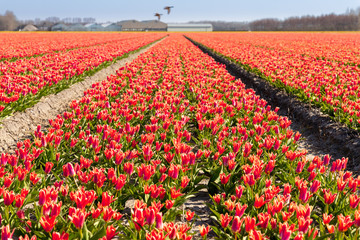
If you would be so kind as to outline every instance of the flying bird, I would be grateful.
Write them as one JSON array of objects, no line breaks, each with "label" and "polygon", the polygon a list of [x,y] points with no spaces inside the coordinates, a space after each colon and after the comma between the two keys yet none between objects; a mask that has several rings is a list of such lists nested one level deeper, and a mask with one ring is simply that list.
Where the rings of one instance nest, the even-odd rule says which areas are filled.
[{"label": "flying bird", "polygon": [[173,9],[173,6],[167,6],[163,8],[165,9],[163,10],[167,10],[167,12],[169,15],[172,7]]},{"label": "flying bird", "polygon": [[154,16],[158,17],[159,22],[160,20],[160,18],[162,14],[157,13],[156,12]]}]

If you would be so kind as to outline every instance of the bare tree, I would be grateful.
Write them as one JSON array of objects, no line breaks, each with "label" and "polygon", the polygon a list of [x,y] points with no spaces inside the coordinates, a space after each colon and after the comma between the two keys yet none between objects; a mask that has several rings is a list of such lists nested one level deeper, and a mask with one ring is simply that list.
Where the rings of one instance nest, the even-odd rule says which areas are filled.
[{"label": "bare tree", "polygon": [[6,11],[4,15],[0,15],[0,30],[5,31],[10,31],[15,30],[18,25],[18,21],[17,21],[16,17],[13,12],[9,11]]},{"label": "bare tree", "polygon": [[334,14],[330,14],[318,16],[313,16],[291,17],[281,21],[277,19],[264,19],[253,21],[249,23],[251,30],[256,31],[275,31],[279,30],[284,31],[357,31],[360,27],[360,14],[355,12],[355,10],[348,10],[346,14],[342,14],[338,15]]},{"label": "bare tree", "polygon": [[298,17],[289,17],[284,20],[280,20],[275,18],[270,18],[257,20],[250,22],[236,22],[214,21],[210,21],[188,22],[191,23],[212,23],[214,31],[245,31],[249,30],[254,31],[355,31],[360,30],[360,6],[356,10],[352,9],[347,9],[346,13],[337,15],[333,13],[319,16],[313,16],[309,15]]}]

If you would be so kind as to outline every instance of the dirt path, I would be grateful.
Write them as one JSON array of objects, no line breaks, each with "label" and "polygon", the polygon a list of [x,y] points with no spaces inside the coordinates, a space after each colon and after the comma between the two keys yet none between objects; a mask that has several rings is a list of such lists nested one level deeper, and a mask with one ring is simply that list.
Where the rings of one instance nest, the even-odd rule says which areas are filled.
[{"label": "dirt path", "polygon": [[279,114],[288,117],[292,122],[291,128],[295,131],[299,131],[303,137],[299,143],[300,147],[308,150],[308,158],[312,160],[315,155],[322,156],[329,153],[333,159],[344,157],[349,158],[348,166],[348,170],[358,173],[360,169],[360,134],[354,130],[348,128],[332,120],[318,109],[301,102],[294,97],[281,90],[274,87],[269,83],[253,74],[248,72],[233,62],[219,55],[199,44],[189,39],[194,44],[199,47],[202,51],[212,57],[218,62],[226,65],[226,67],[230,74],[240,79],[246,84],[246,88],[250,88],[254,89],[256,93],[264,99],[274,108],[279,107]]},{"label": "dirt path", "polygon": [[47,120],[55,118],[59,114],[63,113],[67,109],[70,102],[81,98],[85,90],[91,87],[92,84],[103,80],[109,75],[116,74],[116,70],[128,63],[132,62],[135,59],[141,54],[145,52],[160,41],[156,42],[136,53],[131,54],[126,58],[120,60],[108,67],[101,70],[90,77],[86,77],[84,81],[77,83],[57,94],[53,94],[42,98],[37,104],[23,112],[17,112],[13,115],[2,120],[2,124],[0,124],[0,153],[5,152],[10,152],[14,151],[17,142],[31,137],[31,135],[38,125],[45,127],[49,125]]}]

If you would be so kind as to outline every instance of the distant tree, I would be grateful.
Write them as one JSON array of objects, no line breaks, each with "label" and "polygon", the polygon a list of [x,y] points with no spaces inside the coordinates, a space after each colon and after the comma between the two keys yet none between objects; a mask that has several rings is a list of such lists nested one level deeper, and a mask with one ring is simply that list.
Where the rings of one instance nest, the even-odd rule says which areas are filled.
[{"label": "distant tree", "polygon": [[298,17],[289,17],[284,20],[280,20],[275,18],[270,18],[257,20],[249,22],[236,22],[214,21],[206,21],[188,22],[191,23],[209,23],[213,25],[213,31],[249,31],[247,30],[255,31],[355,31],[360,30],[360,6],[356,10],[352,9],[348,9],[345,14],[340,14],[338,15],[333,13],[319,16],[313,16],[309,15]]},{"label": "distant tree", "polygon": [[78,17],[73,17],[72,19],[72,23],[81,23],[82,22],[82,18]]},{"label": "distant tree", "polygon": [[277,19],[264,19],[253,21],[249,23],[250,29],[253,31],[275,31],[279,30],[284,31],[355,31],[360,29],[360,7],[358,12],[354,10],[347,10],[347,13],[338,15],[334,14],[335,13],[325,15],[317,16],[308,16],[310,15],[299,17],[289,17],[282,21]]},{"label": "distant tree", "polygon": [[59,17],[51,16],[53,17],[49,17],[45,19],[45,21],[53,23],[59,23],[60,22],[60,18]]},{"label": "distant tree", "polygon": [[18,25],[18,21],[17,21],[16,17],[13,12],[9,11],[6,11],[4,15],[0,15],[0,31],[10,31],[15,30]]},{"label": "distant tree", "polygon": [[360,32],[360,8],[359,6],[356,10],[356,11],[358,18],[358,29]]},{"label": "distant tree", "polygon": [[87,18],[83,18],[82,21],[84,23],[95,23],[96,21],[96,19],[91,17],[85,17]]}]

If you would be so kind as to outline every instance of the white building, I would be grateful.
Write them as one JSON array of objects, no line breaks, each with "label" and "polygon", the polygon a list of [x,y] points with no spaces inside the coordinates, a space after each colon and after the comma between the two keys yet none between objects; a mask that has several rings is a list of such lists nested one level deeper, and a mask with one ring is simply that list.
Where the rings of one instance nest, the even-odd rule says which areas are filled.
[{"label": "white building", "polygon": [[211,24],[168,24],[167,29],[168,32],[212,32],[213,30],[213,28]]}]

